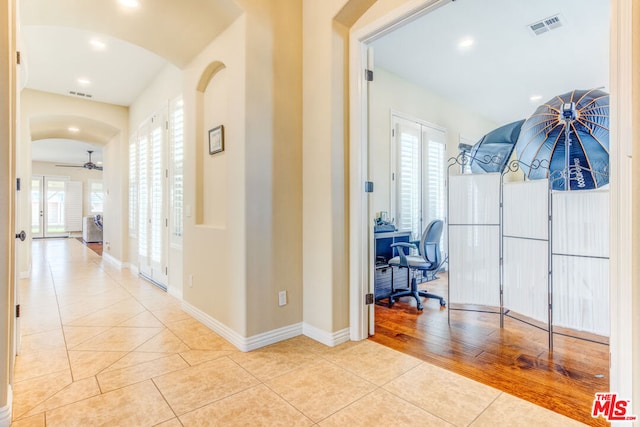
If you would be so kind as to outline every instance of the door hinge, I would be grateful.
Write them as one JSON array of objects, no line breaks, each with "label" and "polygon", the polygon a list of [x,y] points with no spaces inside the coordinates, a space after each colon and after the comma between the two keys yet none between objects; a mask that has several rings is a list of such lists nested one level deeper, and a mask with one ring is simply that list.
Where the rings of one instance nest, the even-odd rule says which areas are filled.
[{"label": "door hinge", "polygon": [[21,53],[22,52],[18,51],[16,53],[16,59],[17,65],[21,65]]},{"label": "door hinge", "polygon": [[374,78],[373,71],[374,70],[365,69],[365,80],[368,82],[372,82]]},{"label": "door hinge", "polygon": [[165,267],[165,275],[168,275],[168,267]]},{"label": "door hinge", "polygon": [[165,227],[168,227],[168,220],[169,219],[165,218]]},{"label": "door hinge", "polygon": [[372,193],[374,190],[373,182],[371,181],[365,181],[365,192],[368,193]]},{"label": "door hinge", "polygon": [[365,303],[366,305],[370,305],[374,303],[374,295],[373,293],[369,293],[365,295]]},{"label": "door hinge", "polygon": [[20,178],[17,178],[16,181],[16,190],[19,191],[21,190],[21,182]]},{"label": "door hinge", "polygon": [[20,304],[16,305],[16,318],[19,318],[20,316]]},{"label": "door hinge", "polygon": [[395,129],[392,129],[392,137],[395,137]]}]

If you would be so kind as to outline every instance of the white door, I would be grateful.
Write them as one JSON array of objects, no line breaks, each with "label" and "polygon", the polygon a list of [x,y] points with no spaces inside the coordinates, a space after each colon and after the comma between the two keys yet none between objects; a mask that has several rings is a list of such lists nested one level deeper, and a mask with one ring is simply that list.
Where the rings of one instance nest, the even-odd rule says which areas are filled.
[{"label": "white door", "polygon": [[141,274],[166,290],[168,279],[168,270],[167,266],[168,252],[168,208],[167,139],[166,110],[151,118],[148,124],[140,129],[138,140],[138,250],[139,270]]},{"label": "white door", "polygon": [[[82,231],[79,226],[82,213],[81,186],[79,192],[76,184],[71,184],[66,177],[33,176],[31,182],[31,229],[33,238],[67,237],[70,231]],[[76,196],[80,197],[79,204]]]}]

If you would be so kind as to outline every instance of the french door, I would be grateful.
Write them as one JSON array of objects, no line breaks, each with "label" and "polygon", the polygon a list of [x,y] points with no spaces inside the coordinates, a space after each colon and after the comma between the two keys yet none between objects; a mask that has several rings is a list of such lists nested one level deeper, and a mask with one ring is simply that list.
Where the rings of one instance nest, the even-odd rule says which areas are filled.
[{"label": "french door", "polygon": [[168,282],[168,205],[167,140],[167,114],[165,110],[155,115],[138,131],[138,168],[137,172],[138,188],[138,258],[140,274],[151,280],[166,290]]},{"label": "french door", "polygon": [[419,240],[428,223],[436,218],[446,221],[445,202],[446,182],[445,171],[446,133],[444,129],[427,123],[394,115],[392,119],[391,160],[391,204],[392,218],[395,218],[398,231],[411,231],[413,240]]},{"label": "french door", "polygon": [[31,188],[31,234],[33,238],[61,237],[68,235],[66,220],[69,214],[66,201],[67,197],[67,186],[68,179],[61,177],[37,176],[33,176]]}]

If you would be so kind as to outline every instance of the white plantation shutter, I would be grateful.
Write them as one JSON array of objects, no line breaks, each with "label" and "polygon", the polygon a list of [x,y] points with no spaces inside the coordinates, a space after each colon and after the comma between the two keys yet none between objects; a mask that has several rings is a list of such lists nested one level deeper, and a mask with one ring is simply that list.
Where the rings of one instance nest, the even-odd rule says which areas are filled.
[{"label": "white plantation shutter", "polygon": [[135,136],[130,140],[129,151],[129,235],[132,237],[136,236],[137,228],[138,196],[138,167],[137,136]]},{"label": "white plantation shutter", "polygon": [[151,232],[151,260],[156,263],[161,263],[162,259],[162,238],[164,222],[163,219],[163,181],[164,174],[162,154],[163,150],[162,129],[160,124],[155,124],[152,132],[152,136],[150,157],[151,177],[150,181],[151,185],[151,210],[150,214]]},{"label": "white plantation shutter", "polygon": [[427,204],[426,211],[425,226],[431,221],[435,219],[445,220],[445,154],[446,148],[444,131],[433,129],[429,129],[426,133],[427,156],[426,157],[426,168],[425,172],[426,176],[426,198]]},{"label": "white plantation shutter", "polygon": [[432,125],[407,119],[394,115],[392,119],[394,132],[392,142],[392,198],[394,205],[390,207],[398,231],[408,231],[412,233],[412,239],[418,240],[428,223],[435,219],[446,220],[445,193],[446,187],[445,172],[446,136],[445,130]]},{"label": "white plantation shutter", "polygon": [[82,186],[82,182],[70,181],[66,181],[64,184],[64,231],[69,232],[82,231],[83,206],[82,199],[83,201],[82,194],[83,191]]},{"label": "white plantation shutter", "polygon": [[181,97],[172,103],[171,108],[170,119],[171,175],[170,192],[171,190],[171,244],[182,246],[183,222],[184,196],[184,140],[183,136],[184,124],[184,118],[183,103]]},{"label": "white plantation shutter", "polygon": [[95,180],[89,180],[89,189],[91,212],[93,214],[102,214],[104,209],[104,195],[103,182]]},{"label": "white plantation shutter", "polygon": [[411,231],[413,239],[421,233],[420,226],[420,222],[421,208],[420,203],[421,181],[420,156],[420,127],[412,124],[402,124],[398,126],[397,163],[396,181],[397,197],[396,225],[399,231]]},{"label": "white plantation shutter", "polygon": [[148,165],[148,139],[147,135],[143,133],[138,140],[138,203],[138,252],[140,256],[146,258],[148,253],[148,221],[149,207],[148,203],[149,197],[149,189],[147,165]]}]

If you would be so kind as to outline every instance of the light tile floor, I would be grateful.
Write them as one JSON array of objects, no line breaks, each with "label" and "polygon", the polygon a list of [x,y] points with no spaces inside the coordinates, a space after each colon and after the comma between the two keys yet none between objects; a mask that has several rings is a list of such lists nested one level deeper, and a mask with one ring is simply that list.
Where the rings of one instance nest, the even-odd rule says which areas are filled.
[{"label": "light tile floor", "polygon": [[21,352],[16,361],[13,395],[13,426],[258,426],[405,426],[581,425],[565,417],[370,341],[352,342],[331,348],[301,336],[248,353],[243,353],[181,310],[179,301],[125,270],[119,271],[74,239],[33,241],[33,270],[31,279],[21,281]]}]

